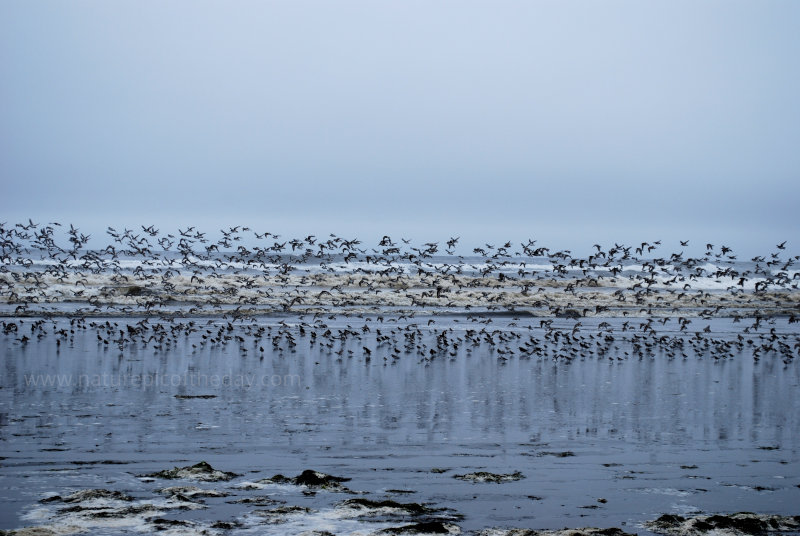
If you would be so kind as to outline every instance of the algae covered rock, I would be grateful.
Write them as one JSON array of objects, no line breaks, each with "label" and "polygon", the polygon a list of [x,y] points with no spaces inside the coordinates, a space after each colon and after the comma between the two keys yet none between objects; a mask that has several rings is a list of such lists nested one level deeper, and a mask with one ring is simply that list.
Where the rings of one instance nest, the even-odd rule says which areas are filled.
[{"label": "algae covered rock", "polygon": [[383,500],[377,501],[364,498],[354,498],[342,502],[339,506],[343,508],[348,508],[370,512],[390,511],[394,513],[410,515],[419,515],[433,512],[434,510],[418,503],[402,503],[391,500]]},{"label": "algae covered rock", "polygon": [[517,481],[523,479],[524,475],[518,471],[508,474],[499,474],[481,471],[472,473],[452,475],[456,479],[478,483],[483,483],[487,482],[492,483],[501,483]]},{"label": "algae covered rock", "polygon": [[224,497],[228,496],[228,493],[210,489],[205,489],[194,486],[173,486],[171,487],[157,489],[156,492],[169,497],[186,498],[190,499],[206,497]]},{"label": "algae covered rock", "polygon": [[584,527],[586,528],[551,530],[515,529],[489,529],[478,531],[476,536],[636,536],[632,534],[627,533],[616,527],[604,528]]},{"label": "algae covered rock", "polygon": [[80,490],[65,496],[56,495],[47,497],[39,501],[43,503],[55,502],[74,503],[78,503],[91,500],[100,499],[124,501],[128,502],[133,501],[133,497],[118,491],[103,489],[87,489]]},{"label": "algae covered rock", "polygon": [[320,489],[334,491],[350,491],[340,483],[352,480],[349,478],[335,476],[312,470],[304,470],[300,475],[293,477],[287,477],[282,474],[277,474],[269,478],[260,480],[257,484],[289,484],[307,487],[313,490]]},{"label": "algae covered rock", "polygon": [[786,516],[757,514],[746,512],[739,513],[729,514],[702,515],[693,517],[685,517],[677,515],[665,514],[655,520],[647,522],[643,525],[654,532],[675,536],[699,536],[711,532],[715,534],[728,534],[732,536],[755,534],[766,534],[772,532],[795,532],[800,530],[800,516]]},{"label": "algae covered rock", "polygon": [[231,472],[218,471],[205,461],[202,461],[192,466],[178,467],[171,469],[143,475],[149,477],[167,479],[182,479],[213,482],[218,481],[228,481],[241,475]]},{"label": "algae covered rock", "polygon": [[397,527],[391,527],[380,530],[374,534],[386,535],[393,534],[461,534],[461,529],[456,525],[442,521],[424,521],[420,523],[413,523]]},{"label": "algae covered rock", "polygon": [[351,481],[351,478],[339,477],[311,470],[306,470],[292,480],[297,485],[304,485],[310,487],[319,487],[336,486],[343,482]]},{"label": "algae covered rock", "polygon": [[400,535],[423,534],[450,534],[454,535],[462,533],[460,529],[457,525],[440,521],[427,521],[423,522],[410,524],[397,527],[392,527],[380,530],[375,533],[377,535]]}]

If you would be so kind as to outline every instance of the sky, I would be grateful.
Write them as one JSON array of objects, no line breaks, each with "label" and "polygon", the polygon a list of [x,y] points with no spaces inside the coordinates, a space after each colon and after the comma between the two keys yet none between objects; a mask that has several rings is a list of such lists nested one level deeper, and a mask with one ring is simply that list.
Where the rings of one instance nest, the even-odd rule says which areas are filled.
[{"label": "sky", "polygon": [[767,253],[780,241],[800,254],[800,2],[792,0],[425,1],[69,1],[1,0],[0,11],[0,221],[68,222],[99,236],[107,226],[132,228],[153,223],[167,231],[191,225],[210,231],[240,224],[289,236],[338,234],[372,241],[384,234],[437,242],[458,235],[466,245],[532,238],[547,246],[588,252],[594,243],[691,240],[691,244],[724,243],[745,254]]}]

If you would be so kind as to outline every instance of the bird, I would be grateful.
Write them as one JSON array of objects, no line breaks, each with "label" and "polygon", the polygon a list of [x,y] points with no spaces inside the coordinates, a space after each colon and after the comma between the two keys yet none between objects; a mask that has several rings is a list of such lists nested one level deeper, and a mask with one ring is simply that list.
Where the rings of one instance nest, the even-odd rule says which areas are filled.
[{"label": "bird", "polygon": [[[311,235],[281,240],[279,234],[254,232],[256,244],[242,244],[240,234],[251,230],[239,225],[221,230],[222,239],[213,244],[195,225],[171,234],[143,224],[140,231],[107,227],[110,243],[88,249],[92,237],[70,224],[65,244],[57,242],[58,221],[40,225],[30,219],[24,224],[0,225],[0,237],[5,259],[0,271],[7,279],[3,296],[15,306],[14,315],[34,316],[46,312],[42,307],[62,307],[60,314],[75,321],[71,330],[94,329],[98,344],[121,349],[137,343],[161,352],[177,347],[179,334],[189,338],[193,351],[235,345],[245,357],[251,347],[263,359],[271,345],[278,353],[295,351],[299,344],[319,345],[341,356],[351,355],[348,344],[358,341],[367,360],[374,354],[379,362],[398,359],[406,351],[419,354],[426,362],[442,356],[459,359],[459,349],[487,345],[504,363],[516,357],[548,356],[567,360],[598,356],[646,356],[661,351],[673,356],[686,354],[675,349],[689,345],[717,360],[731,356],[731,345],[709,328],[690,334],[688,314],[708,319],[732,314],[732,323],[743,324],[738,345],[758,351],[759,360],[771,354],[790,361],[800,348],[796,333],[771,332],[768,344],[757,338],[782,315],[789,326],[798,322],[792,303],[777,294],[797,292],[797,274],[787,273],[798,258],[783,259],[779,253],[751,258],[755,266],[737,264],[731,247],[723,245],[713,257],[714,245],[707,243],[705,258],[692,258],[680,253],[639,261],[635,257],[655,252],[661,241],[641,242],[636,247],[617,243],[607,251],[594,243],[595,254],[582,259],[569,251],[537,246],[535,240],[519,243],[521,250],[513,251],[511,241],[486,242],[467,259],[452,256],[460,236],[447,239],[447,256],[438,257],[438,242],[426,242],[416,248],[406,238],[398,245],[386,234],[372,249],[357,238],[344,239],[332,233],[326,241]],[[46,337],[46,324],[34,324],[32,333],[18,334],[18,323],[3,321],[3,333],[26,346]],[[463,318],[441,323],[434,314],[455,312],[481,331],[456,338],[447,330]],[[177,321],[174,314],[234,318],[223,326],[201,330],[196,325]],[[410,325],[421,315],[425,330],[374,334],[372,323]],[[264,318],[302,317],[306,313],[314,314],[314,324],[281,324],[267,331],[259,322]],[[326,318],[360,318],[361,330],[350,327],[332,331],[321,322]],[[127,324],[118,327],[86,320],[118,313]],[[717,294],[695,287],[700,282],[720,281],[727,291]],[[518,318],[518,311],[534,311],[540,318],[526,323]],[[530,268],[528,258],[542,257],[552,267]],[[535,334],[537,338],[518,345],[520,328]],[[58,347],[75,335],[54,330]],[[37,264],[29,252],[36,250],[53,263]],[[603,317],[603,323],[593,328],[588,322],[593,317]],[[638,316],[647,320],[638,324],[621,320]],[[366,309],[380,312],[374,318],[363,316]],[[139,314],[153,323],[132,320]],[[393,350],[380,354],[385,343]],[[504,314],[515,319],[501,323]],[[68,304],[79,304],[69,313]],[[786,241],[776,247],[785,251]]]}]

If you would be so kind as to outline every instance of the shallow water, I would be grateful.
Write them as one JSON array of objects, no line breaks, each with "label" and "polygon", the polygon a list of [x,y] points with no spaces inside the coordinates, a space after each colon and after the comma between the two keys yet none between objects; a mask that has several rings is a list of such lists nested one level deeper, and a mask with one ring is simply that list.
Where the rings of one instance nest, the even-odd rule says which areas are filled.
[{"label": "shallow water", "polygon": [[[639,525],[664,513],[752,511],[795,515],[800,499],[800,366],[772,357],[755,361],[749,354],[721,360],[690,352],[687,358],[669,358],[661,351],[642,358],[624,356],[624,345],[615,356],[567,360],[499,356],[493,346],[461,347],[455,355],[422,360],[413,350],[393,360],[378,350],[373,329],[360,340],[349,340],[331,350],[299,334],[294,345],[267,345],[263,353],[248,342],[203,345],[195,333],[162,350],[131,344],[122,350],[99,343],[94,330],[78,331],[60,346],[53,335],[21,344],[14,335],[0,335],[3,353],[0,398],[0,440],[3,446],[0,528],[74,523],[41,498],[87,488],[119,490],[141,500],[153,500],[159,487],[193,484],[230,493],[228,498],[207,498],[203,509],[166,511],[159,517],[192,520],[205,528],[218,519],[243,523],[231,533],[291,534],[313,529],[353,535],[399,524],[390,516],[357,517],[335,506],[354,495],[281,484],[242,486],[279,473],[293,477],[308,468],[351,479],[345,486],[367,498],[429,504],[467,532],[490,527],[553,528],[587,526],[619,526],[629,532],[647,532]],[[141,478],[144,474],[203,461],[220,470],[242,474],[229,482],[203,483]],[[254,494],[313,509],[315,513],[290,515],[266,525],[252,505],[231,502]],[[478,471],[507,474],[520,471],[525,478],[508,483],[472,483],[453,476]],[[127,524],[92,525],[91,534],[116,534],[153,529],[141,520]],[[729,320],[715,319],[714,333],[736,333]],[[456,320],[436,318],[438,328],[464,329]],[[510,319],[496,318],[492,329],[515,330]],[[342,318],[334,321],[357,330],[363,320]],[[368,361],[363,347],[376,349]]]}]

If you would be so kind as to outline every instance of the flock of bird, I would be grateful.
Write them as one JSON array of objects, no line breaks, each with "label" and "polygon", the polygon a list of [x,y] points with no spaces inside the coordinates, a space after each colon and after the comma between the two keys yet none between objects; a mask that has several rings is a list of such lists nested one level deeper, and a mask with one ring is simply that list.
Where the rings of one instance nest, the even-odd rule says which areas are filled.
[{"label": "flock of bird", "polygon": [[[221,230],[217,241],[193,227],[170,234],[147,225],[138,230],[108,228],[109,243],[100,249],[89,247],[90,237],[56,223],[41,225],[32,222],[0,226],[0,309],[2,333],[22,345],[52,335],[59,346],[73,343],[77,333],[94,329],[100,347],[147,348],[163,352],[186,345],[194,350],[234,346],[242,355],[315,349],[338,359],[382,360],[386,365],[411,354],[421,360],[452,359],[480,350],[501,360],[536,357],[554,359],[710,356],[718,360],[746,353],[755,359],[775,355],[788,362],[800,353],[800,335],[793,327],[800,312],[799,273],[795,268],[800,256],[784,257],[785,241],[771,254],[739,262],[729,247],[707,244],[703,257],[687,257],[682,251],[655,258],[660,242],[595,247],[587,258],[573,257],[570,251],[552,251],[531,240],[514,248],[511,243],[474,248],[468,257],[456,255],[459,238],[450,238],[442,249],[435,241],[417,247],[405,238],[398,243],[385,235],[374,248],[330,234],[324,241],[314,236],[289,239],[239,226]],[[716,331],[714,318],[725,318],[725,333]],[[717,285],[713,290],[697,284],[710,281]]]}]

